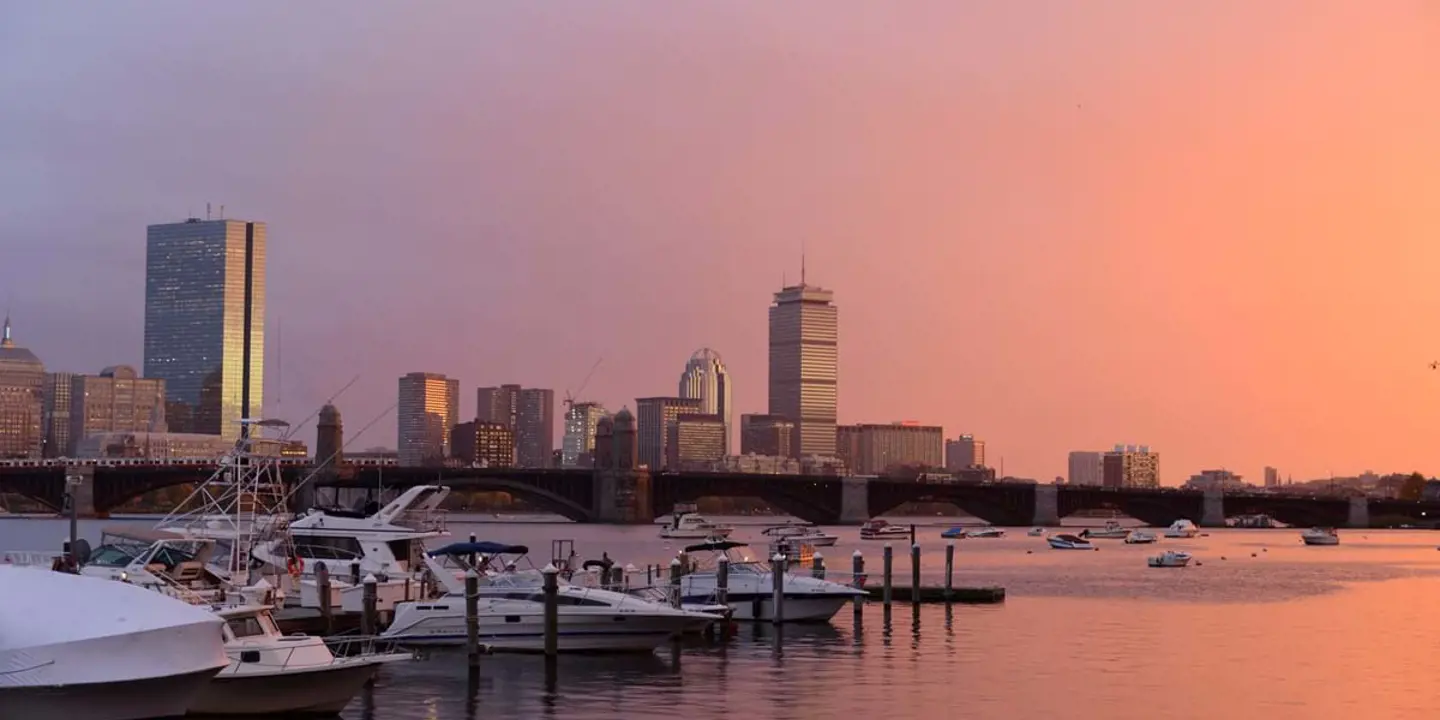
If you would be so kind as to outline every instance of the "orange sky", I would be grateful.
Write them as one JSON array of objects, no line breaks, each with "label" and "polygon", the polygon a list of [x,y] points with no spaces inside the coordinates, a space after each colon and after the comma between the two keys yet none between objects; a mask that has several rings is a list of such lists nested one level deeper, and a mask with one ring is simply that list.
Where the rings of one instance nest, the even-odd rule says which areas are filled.
[{"label": "orange sky", "polygon": [[[507,6],[465,2],[396,7],[145,4],[71,17],[54,7],[18,8],[0,28],[0,95],[21,100],[0,113],[1,231],[12,270],[0,272],[17,314],[17,337],[56,369],[88,370],[140,359],[144,225],[197,213],[207,199],[271,224],[270,325],[283,321],[283,358],[270,357],[267,407],[298,420],[355,373],[362,378],[339,402],[355,430],[393,403],[396,376],[421,369],[459,376],[469,417],[477,384],[577,385],[597,356],[606,358],[585,394],[615,406],[670,391],[694,348],[718,349],[734,374],[739,411],[764,411],[766,303],[807,247],[810,280],[835,290],[841,311],[841,421],[919,420],[982,436],[1008,473],[1045,479],[1064,473],[1066,452],[1130,441],[1158,448],[1167,485],[1206,467],[1227,467],[1257,481],[1266,463],[1300,479],[1366,470],[1440,472],[1433,439],[1440,426],[1440,336],[1431,329],[1440,297],[1430,286],[1440,255],[1440,5],[1341,1],[766,3],[712,5],[626,2]],[[394,419],[383,419],[358,444],[394,444]]]}]

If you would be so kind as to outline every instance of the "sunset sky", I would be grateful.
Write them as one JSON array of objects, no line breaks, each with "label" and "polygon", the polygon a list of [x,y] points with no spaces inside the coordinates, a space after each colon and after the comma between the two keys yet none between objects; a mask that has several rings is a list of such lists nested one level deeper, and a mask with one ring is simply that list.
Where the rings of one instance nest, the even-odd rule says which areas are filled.
[{"label": "sunset sky", "polygon": [[797,279],[803,246],[811,282],[834,290],[840,311],[841,422],[919,421],[982,437],[1008,474],[1048,479],[1065,473],[1066,452],[1128,442],[1157,448],[1166,485],[1204,468],[1226,467],[1259,482],[1263,464],[1299,478],[1393,470],[1440,472],[1440,329],[1440,2],[1283,0],[995,2],[426,2],[0,2],[0,294],[10,302],[16,337],[54,369],[94,372],[113,363],[142,364],[145,227],[225,205],[227,216],[269,222],[267,413],[300,422],[354,375],[361,379],[338,400],[349,434],[376,420],[352,448],[395,443],[396,377],[422,369],[461,379],[461,418],[474,416],[474,387],[508,382],[573,389],[599,356],[605,359],[583,395],[617,409],[639,396],[672,394],[689,353],[709,345],[726,359],[740,413],[766,410],[766,306],[784,278]]}]

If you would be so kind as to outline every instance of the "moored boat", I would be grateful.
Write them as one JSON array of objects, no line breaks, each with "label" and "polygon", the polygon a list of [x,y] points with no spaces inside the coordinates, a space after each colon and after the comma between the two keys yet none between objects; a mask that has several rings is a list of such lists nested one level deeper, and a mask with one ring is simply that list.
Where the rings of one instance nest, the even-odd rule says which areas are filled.
[{"label": "moored boat", "polygon": [[1186,552],[1176,551],[1165,551],[1164,553],[1148,558],[1147,563],[1149,567],[1164,568],[1172,568],[1185,567],[1190,563],[1192,556]]},{"label": "moored boat", "polygon": [[1066,550],[1091,550],[1094,546],[1083,538],[1072,534],[1056,534],[1047,537],[1047,541],[1052,548]]},{"label": "moored boat", "polygon": [[53,718],[57,720],[136,720],[183,715],[216,672],[228,664],[220,634],[221,620],[203,608],[127,583],[39,569],[0,565],[0,716],[7,719]]},{"label": "moored boat", "polygon": [[987,538],[999,538],[1005,536],[1005,531],[999,528],[991,527],[985,527],[968,530],[966,536],[970,538],[984,539]]},{"label": "moored boat", "polygon": [[1302,541],[1307,545],[1324,546],[1334,546],[1340,543],[1339,537],[1335,529],[1326,527],[1316,527],[1303,531],[1301,534]]},{"label": "moored boat", "polygon": [[861,526],[860,535],[861,539],[873,540],[880,539],[890,539],[902,537],[908,538],[912,532],[908,527],[890,524],[887,520],[877,518],[868,521]]},{"label": "moored boat", "polygon": [[[304,635],[281,635],[268,606],[246,605],[219,609],[215,613],[226,622],[223,631],[229,664],[216,675],[190,705],[190,713],[209,716],[304,715],[334,715],[343,710],[384,663],[411,660],[409,653],[352,652],[338,658],[321,638]],[[351,641],[358,646],[363,640]]]},{"label": "moored boat", "polygon": [[[685,552],[696,559],[696,567],[681,578],[682,602],[687,605],[719,602],[717,563],[724,556],[728,565],[725,602],[732,610],[732,618],[738,621],[769,621],[773,619],[774,570],[770,563],[754,557],[746,544],[732,541],[718,541],[686,546]],[[828,622],[844,605],[865,594],[860,589],[802,574],[786,574],[783,580],[783,615],[780,622]]]},{"label": "moored boat", "polygon": [[968,533],[966,529],[962,527],[957,526],[946,529],[940,533],[940,537],[944,539],[962,539],[967,537]]},{"label": "moored boat", "polygon": [[768,528],[762,532],[767,536],[780,540],[784,540],[809,545],[813,547],[831,547],[838,541],[838,536],[823,531],[813,525],[787,524]]},{"label": "moored boat", "polygon": [[1080,533],[1080,537],[1087,539],[1124,539],[1130,534],[1130,530],[1122,527],[1116,522],[1112,520],[1106,522],[1104,527],[1100,529],[1093,529],[1087,528]]},{"label": "moored boat", "polygon": [[1192,521],[1183,518],[1175,521],[1162,532],[1165,538],[1180,538],[1184,539],[1193,538],[1200,534],[1200,530]]},{"label": "moored boat", "polygon": [[1031,529],[1027,532],[1027,536],[1032,537],[1040,537],[1044,536],[1045,532],[1044,528],[1036,527]]},{"label": "moored boat", "polygon": [[1127,535],[1124,541],[1127,544],[1151,544],[1156,542],[1158,538],[1154,533],[1144,530],[1134,530]]},{"label": "moored boat", "polygon": [[697,512],[696,506],[692,504],[676,505],[671,519],[660,531],[659,537],[669,539],[677,539],[698,540],[728,537],[733,531],[734,527],[710,522]]}]

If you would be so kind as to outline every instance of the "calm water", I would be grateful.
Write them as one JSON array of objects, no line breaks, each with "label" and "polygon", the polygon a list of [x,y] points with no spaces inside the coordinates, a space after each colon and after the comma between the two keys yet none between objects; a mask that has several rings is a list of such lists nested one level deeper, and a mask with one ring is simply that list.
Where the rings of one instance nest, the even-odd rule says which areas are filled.
[{"label": "calm water", "polygon": [[[1223,530],[1190,541],[1164,540],[1150,548],[1103,540],[1098,552],[1056,552],[1021,529],[1002,539],[957,541],[957,584],[1001,584],[1010,592],[1003,606],[894,607],[888,623],[879,604],[867,605],[862,620],[843,610],[830,627],[786,627],[780,640],[769,626],[741,626],[739,636],[726,644],[697,643],[640,657],[563,657],[549,671],[543,658],[490,655],[476,679],[468,678],[463,653],[446,652],[390,670],[343,715],[350,720],[452,720],[513,717],[616,718],[807,718],[894,712],[898,717],[1031,718],[1201,718],[1226,713],[1269,718],[1416,718],[1432,716],[1436,686],[1433,664],[1440,627],[1433,608],[1440,593],[1440,534],[1422,531],[1343,531],[1341,547],[1303,547],[1295,530]],[[677,548],[656,538],[654,528],[486,522],[451,525],[455,534],[530,545],[536,559],[548,558],[551,538],[570,538],[583,558],[609,556],[638,565],[667,561]],[[18,519],[0,521],[0,549],[47,549],[67,533],[63,521]],[[840,544],[825,551],[832,569],[848,568],[852,551],[863,550],[872,582],[879,580],[882,542],[860,541],[855,528],[839,528]],[[924,574],[936,581],[943,564],[941,525],[920,528]],[[1203,564],[1182,570],[1148,569],[1143,560],[1159,548],[1186,549]],[[909,579],[909,563],[904,543],[896,543],[895,574]],[[759,542],[761,525],[746,525],[735,536]],[[84,524],[82,533],[97,540],[100,525]]]}]

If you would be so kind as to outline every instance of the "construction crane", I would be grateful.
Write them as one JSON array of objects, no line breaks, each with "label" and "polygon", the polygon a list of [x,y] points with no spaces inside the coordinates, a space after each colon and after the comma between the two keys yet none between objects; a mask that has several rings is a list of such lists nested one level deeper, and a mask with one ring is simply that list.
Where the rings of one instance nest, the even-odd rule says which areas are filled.
[{"label": "construction crane", "polygon": [[564,404],[567,408],[567,414],[569,408],[576,404],[575,395],[582,393],[590,380],[603,361],[603,357],[599,357],[592,366],[573,395],[567,388],[565,395]]}]

